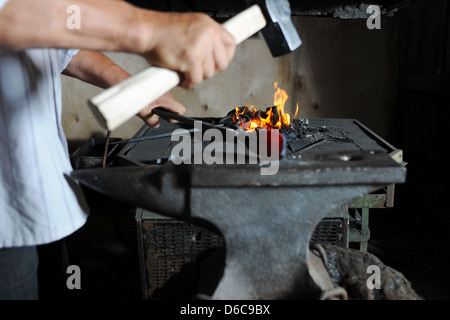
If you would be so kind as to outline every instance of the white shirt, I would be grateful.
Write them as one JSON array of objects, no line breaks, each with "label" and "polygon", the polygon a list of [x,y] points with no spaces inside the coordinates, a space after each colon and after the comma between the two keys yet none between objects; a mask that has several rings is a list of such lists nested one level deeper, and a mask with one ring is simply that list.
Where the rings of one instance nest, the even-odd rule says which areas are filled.
[{"label": "white shirt", "polygon": [[[86,221],[88,210],[80,188],[73,182],[68,181],[65,174],[69,174],[72,169],[69,158],[67,143],[61,123],[61,113],[62,109],[60,73],[67,65],[78,50],[38,49],[29,49],[21,51],[6,51],[0,47],[0,248],[45,244],[64,238],[80,228]],[[0,11],[5,4],[8,0],[0,0]]]}]

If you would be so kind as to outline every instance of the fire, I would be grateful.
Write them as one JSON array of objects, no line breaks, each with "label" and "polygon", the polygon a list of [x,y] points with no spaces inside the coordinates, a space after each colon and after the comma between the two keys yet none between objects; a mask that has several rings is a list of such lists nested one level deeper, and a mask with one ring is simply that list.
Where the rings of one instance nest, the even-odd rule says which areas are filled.
[{"label": "fire", "polygon": [[234,117],[233,118],[233,122],[238,122],[240,127],[249,132],[251,132],[259,128],[272,129],[288,128],[290,126],[292,119],[297,116],[298,108],[298,102],[296,111],[293,117],[284,111],[284,107],[286,102],[289,97],[285,90],[278,88],[278,82],[274,82],[274,87],[276,91],[274,95],[274,106],[264,111],[254,109],[254,106],[246,106],[242,108],[236,108]]}]

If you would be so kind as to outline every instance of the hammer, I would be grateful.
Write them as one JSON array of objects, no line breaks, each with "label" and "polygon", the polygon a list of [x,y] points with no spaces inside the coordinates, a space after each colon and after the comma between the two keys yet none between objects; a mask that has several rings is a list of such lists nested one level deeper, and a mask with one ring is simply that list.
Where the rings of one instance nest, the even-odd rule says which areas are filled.
[{"label": "hammer", "polygon": [[[94,96],[87,103],[99,122],[103,127],[111,131],[115,129],[137,114],[149,104],[178,85],[181,81],[177,72],[159,67],[150,67]],[[226,21],[223,25],[235,38],[237,45],[261,30],[273,57],[277,57],[296,50],[301,44],[300,38],[292,22],[290,6],[287,0],[263,0]]]}]

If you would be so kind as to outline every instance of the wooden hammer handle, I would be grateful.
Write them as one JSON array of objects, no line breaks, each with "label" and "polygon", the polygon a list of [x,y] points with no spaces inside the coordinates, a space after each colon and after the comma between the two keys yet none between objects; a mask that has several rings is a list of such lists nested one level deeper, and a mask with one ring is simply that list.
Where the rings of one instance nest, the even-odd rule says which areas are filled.
[{"label": "wooden hammer handle", "polygon": [[[175,71],[157,67],[150,67],[111,87],[90,99],[88,104],[99,122],[103,127],[111,131],[115,129],[137,114],[148,105],[175,87],[181,82],[179,76]],[[260,8],[258,5],[254,5],[226,21],[223,25],[235,38],[237,45],[262,29],[266,25],[266,21]]]}]

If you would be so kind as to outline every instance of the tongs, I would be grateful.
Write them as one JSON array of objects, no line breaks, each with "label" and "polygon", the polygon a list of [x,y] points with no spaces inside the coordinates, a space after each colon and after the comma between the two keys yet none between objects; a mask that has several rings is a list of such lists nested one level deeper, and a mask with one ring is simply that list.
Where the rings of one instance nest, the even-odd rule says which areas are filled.
[{"label": "tongs", "polygon": [[[217,125],[200,119],[187,117],[161,108],[156,108],[151,111],[155,114],[163,118],[172,120],[176,120],[180,122],[188,125],[193,128],[185,129],[190,133],[200,131],[200,128],[194,124],[201,124],[201,130],[203,131],[209,129],[218,129],[222,132],[228,132],[235,135],[235,131],[233,129],[226,127],[222,125]],[[108,143],[110,145],[131,143],[144,141],[157,139],[171,136],[178,134],[171,132],[164,132],[166,133],[161,133],[147,136],[139,137],[123,140]]]},{"label": "tongs", "polygon": [[[182,115],[160,108],[156,108],[151,111],[161,117],[166,119],[175,120],[193,127],[187,130],[191,132],[204,131],[210,129],[217,129],[224,133],[228,133],[232,135],[237,136],[242,133],[237,130],[221,125],[214,124],[197,118],[193,118]],[[278,133],[274,142],[271,134],[267,135],[267,144],[269,149],[272,143],[279,143],[279,158],[281,159],[285,156],[286,148],[286,143],[285,139],[282,134]],[[147,140],[151,140],[174,135],[175,133],[168,132],[149,136],[133,138],[127,140],[123,140],[109,143],[110,144],[118,144],[138,142]],[[201,123],[201,127],[197,126]]]},{"label": "tongs", "polygon": [[211,123],[205,121],[197,118],[192,118],[182,115],[160,108],[156,108],[151,111],[155,114],[166,119],[176,120],[180,122],[191,126],[195,128],[196,128],[195,124],[201,124],[201,126],[202,130],[211,129],[211,128],[216,129],[223,131],[233,132],[236,131],[230,128],[229,128],[222,125],[218,125]]}]

